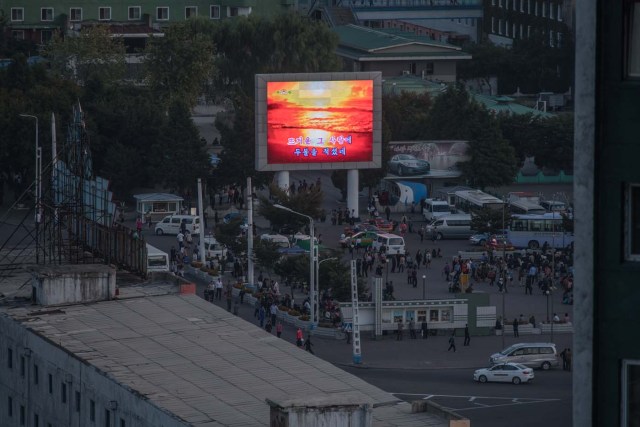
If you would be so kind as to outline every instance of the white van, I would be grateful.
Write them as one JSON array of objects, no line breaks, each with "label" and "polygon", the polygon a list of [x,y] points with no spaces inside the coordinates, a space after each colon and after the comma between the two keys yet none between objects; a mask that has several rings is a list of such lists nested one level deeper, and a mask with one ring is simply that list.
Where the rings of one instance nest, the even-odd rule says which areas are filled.
[{"label": "white van", "polygon": [[146,246],[146,265],[148,273],[155,272],[169,272],[169,255],[165,252],[162,251],[147,243]]},{"label": "white van", "polygon": [[425,199],[425,204],[422,212],[424,217],[427,222],[430,222],[437,217],[446,216],[451,214],[451,208],[447,202],[443,200],[431,199]]},{"label": "white van", "polygon": [[445,239],[468,239],[473,233],[471,229],[471,214],[455,214],[436,218],[426,228],[427,233],[433,233],[435,228],[436,237],[438,240]]},{"label": "white van", "polygon": [[555,344],[551,343],[518,343],[490,356],[490,362],[492,365],[509,362],[521,364],[533,368],[538,368],[546,370],[552,367],[557,367],[559,363]]},{"label": "white van", "polygon": [[227,250],[225,246],[218,242],[213,235],[208,235],[204,237],[204,242],[205,255],[207,260],[215,258],[217,256],[220,258],[224,258],[227,254]]},{"label": "white van", "polygon": [[379,251],[383,245],[386,249],[386,255],[405,254],[405,243],[403,237],[394,234],[380,233],[377,237],[372,246],[375,251]]},{"label": "white van", "polygon": [[177,235],[181,229],[181,223],[185,222],[185,228],[193,235],[200,234],[200,221],[198,216],[190,215],[170,215],[172,216],[167,216],[157,223],[155,229],[155,234],[158,235],[168,234]]},{"label": "white van", "polygon": [[285,236],[278,234],[265,234],[261,235],[261,240],[273,243],[279,247],[284,248],[288,248],[290,247],[290,243],[289,239]]}]

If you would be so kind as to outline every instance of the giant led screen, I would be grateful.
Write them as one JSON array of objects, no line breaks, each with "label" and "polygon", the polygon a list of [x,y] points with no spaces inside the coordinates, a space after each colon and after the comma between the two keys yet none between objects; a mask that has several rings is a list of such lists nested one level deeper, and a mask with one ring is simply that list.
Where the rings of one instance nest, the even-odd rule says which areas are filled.
[{"label": "giant led screen", "polygon": [[[257,126],[264,125],[262,139],[266,140],[266,152],[257,153],[257,164],[267,167],[257,167],[261,170],[312,169],[374,167],[377,159],[376,144],[380,132],[376,125],[378,117],[376,113],[374,93],[376,83],[373,78],[367,79],[328,79],[307,80],[297,79],[264,82],[264,103],[266,107],[262,122],[257,115]],[[350,76],[342,72],[342,76]]]}]

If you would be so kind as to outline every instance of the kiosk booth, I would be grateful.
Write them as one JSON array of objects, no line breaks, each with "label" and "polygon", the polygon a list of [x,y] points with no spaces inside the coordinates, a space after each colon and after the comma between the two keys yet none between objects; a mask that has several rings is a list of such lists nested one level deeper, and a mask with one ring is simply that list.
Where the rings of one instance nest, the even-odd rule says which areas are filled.
[{"label": "kiosk booth", "polygon": [[142,194],[134,195],[136,202],[136,214],[144,219],[147,214],[150,213],[153,222],[158,221],[169,215],[180,214],[182,211],[183,198],[172,194],[164,193],[146,193]]}]

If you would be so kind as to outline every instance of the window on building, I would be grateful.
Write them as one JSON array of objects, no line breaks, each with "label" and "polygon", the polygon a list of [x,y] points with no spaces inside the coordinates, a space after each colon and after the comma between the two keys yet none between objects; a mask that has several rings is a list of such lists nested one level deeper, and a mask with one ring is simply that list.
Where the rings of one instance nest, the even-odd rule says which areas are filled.
[{"label": "window on building", "polygon": [[551,47],[555,47],[555,35],[553,30],[550,30],[549,33],[549,46]]},{"label": "window on building", "polygon": [[512,25],[512,38],[517,38],[517,26],[514,22]]},{"label": "window on building", "polygon": [[534,16],[538,16],[538,1],[535,1],[534,6]]},{"label": "window on building", "polygon": [[496,4],[496,0],[492,0],[491,3],[492,6],[495,6]]},{"label": "window on building", "polygon": [[491,33],[495,33],[494,34],[496,33],[495,23],[496,25],[495,19],[496,18],[492,16],[491,19]]},{"label": "window on building", "polygon": [[525,12],[525,1],[529,1],[527,0],[520,0],[520,12],[523,13]]},{"label": "window on building", "polygon": [[19,421],[21,426],[24,426],[25,424],[26,415],[25,412],[25,407],[22,405],[20,405]]},{"label": "window on building", "polygon": [[502,28],[503,24],[502,19],[498,19],[498,34],[502,35]]},{"label": "window on building", "polygon": [[517,2],[519,1],[523,1],[521,0],[513,0],[512,8],[515,12],[517,9]]},{"label": "window on building", "polygon": [[195,6],[186,6],[185,9],[185,19],[187,19],[198,16],[197,15],[197,7]]},{"label": "window on building", "polygon": [[52,8],[41,8],[41,21],[49,22],[54,20],[54,9]]},{"label": "window on building", "polygon": [[63,382],[61,384],[61,402],[64,404],[68,403],[67,402],[67,384]]},{"label": "window on building", "polygon": [[510,27],[508,21],[505,21],[505,34],[508,38],[509,36],[509,31]]},{"label": "window on building", "polygon": [[545,18],[546,16],[546,6],[547,4],[544,0],[542,3],[542,17]]},{"label": "window on building", "polygon": [[555,10],[554,5],[550,3],[549,6],[549,18],[551,19],[555,19]]},{"label": "window on building", "polygon": [[48,374],[48,390],[49,394],[53,394],[53,378],[52,374]]},{"label": "window on building", "polygon": [[159,20],[169,20],[169,8],[167,7],[157,7],[156,10],[156,19]]},{"label": "window on building", "polygon": [[520,39],[523,39],[524,37],[524,28],[523,24],[520,24]]},{"label": "window on building", "polygon": [[75,411],[79,413],[81,408],[81,395],[80,391],[75,391]]},{"label": "window on building", "polygon": [[11,37],[16,40],[24,40],[25,38],[24,34],[24,30],[12,30],[11,33]]},{"label": "window on building", "polygon": [[120,427],[126,427],[126,423],[124,419],[122,418],[120,418]]},{"label": "window on building", "polygon": [[531,4],[532,0],[527,0],[527,14],[531,15],[531,9],[532,11]]},{"label": "window on building", "polygon": [[563,5],[559,4],[557,6],[557,19],[558,21],[562,21],[562,6]]},{"label": "window on building", "polygon": [[7,367],[10,369],[14,368],[13,367],[13,352],[12,348],[8,348],[7,351]]},{"label": "window on building", "polygon": [[7,413],[9,417],[12,417],[13,415],[13,400],[11,396],[8,396],[8,402]]},{"label": "window on building", "polygon": [[21,8],[11,8],[11,21],[23,21],[24,19],[24,8],[19,7]]},{"label": "window on building", "polygon": [[111,19],[111,7],[99,7],[99,20],[104,21],[112,20]]},{"label": "window on building", "polygon": [[434,73],[434,62],[427,62],[426,65],[425,71],[425,75],[433,75]]},{"label": "window on building", "polygon": [[129,7],[128,8],[128,20],[140,20],[141,18],[141,7],[139,6],[131,6]]},{"label": "window on building", "polygon": [[42,44],[46,44],[50,42],[53,36],[53,32],[50,30],[42,30],[40,34],[41,38],[41,42]]},{"label": "window on building", "polygon": [[562,43],[563,39],[562,38],[562,34],[561,32],[557,32],[557,42],[556,44],[558,48],[560,48],[562,47]]},{"label": "window on building", "polygon": [[111,411],[107,409],[105,409],[104,416],[104,426],[107,427],[111,427]]},{"label": "window on building", "polygon": [[70,22],[77,22],[82,21],[82,8],[73,7],[75,8],[70,8],[70,12],[69,17]]},{"label": "window on building", "polygon": [[233,17],[239,16],[238,15],[239,9],[237,8],[239,7],[229,7],[228,10],[228,16]]},{"label": "window on building", "polygon": [[90,421],[95,422],[95,401],[91,399],[90,400],[89,415]]},{"label": "window on building", "polygon": [[39,427],[39,415],[36,413],[34,413],[33,418],[33,427]]},{"label": "window on building", "polygon": [[498,0],[498,4],[499,8],[502,8],[503,6],[503,0]]},{"label": "window on building", "polygon": [[220,19],[220,6],[218,5],[211,5],[210,8],[210,19]]},{"label": "window on building", "polygon": [[24,356],[20,356],[20,376],[23,377],[25,376],[26,370],[26,361]]},{"label": "window on building", "polygon": [[527,38],[530,38],[531,36],[531,27],[529,24],[527,27]]}]

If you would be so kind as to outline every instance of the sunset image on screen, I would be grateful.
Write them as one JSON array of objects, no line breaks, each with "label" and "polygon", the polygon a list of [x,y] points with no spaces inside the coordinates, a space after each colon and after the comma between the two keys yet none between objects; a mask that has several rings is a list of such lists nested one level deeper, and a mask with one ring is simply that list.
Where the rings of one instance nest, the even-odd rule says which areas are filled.
[{"label": "sunset image on screen", "polygon": [[267,147],[268,163],[273,164],[300,163],[354,162],[366,162],[372,160],[373,150],[373,80],[351,80],[345,81],[271,82],[267,82]]}]

